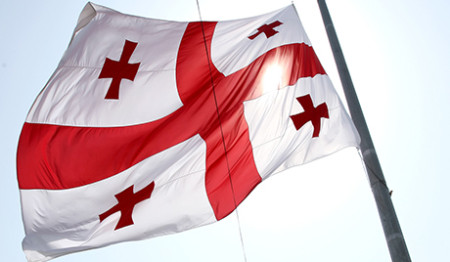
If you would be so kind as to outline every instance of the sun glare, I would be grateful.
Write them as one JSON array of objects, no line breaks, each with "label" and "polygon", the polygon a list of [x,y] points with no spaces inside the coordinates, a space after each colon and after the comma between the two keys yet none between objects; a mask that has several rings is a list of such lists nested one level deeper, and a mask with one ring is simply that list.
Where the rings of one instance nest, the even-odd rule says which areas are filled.
[{"label": "sun glare", "polygon": [[263,87],[263,93],[267,93],[278,89],[281,82],[282,76],[282,68],[277,64],[271,64],[266,70],[264,74],[262,83]]}]

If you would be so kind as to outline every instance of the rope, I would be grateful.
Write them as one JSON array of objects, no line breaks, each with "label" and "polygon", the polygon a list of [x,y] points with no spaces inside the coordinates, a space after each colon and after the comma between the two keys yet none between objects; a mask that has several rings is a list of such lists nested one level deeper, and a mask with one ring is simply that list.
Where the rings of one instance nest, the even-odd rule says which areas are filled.
[{"label": "rope", "polygon": [[212,72],[210,60],[208,46],[207,48],[206,38],[204,30],[203,22],[200,9],[200,5],[198,0],[196,0],[199,17],[200,22],[203,36],[205,49],[207,58],[212,90],[215,104],[216,108],[217,118],[218,118],[224,152],[226,160],[227,168],[228,172],[228,176],[232,192],[235,211],[238,224],[238,227],[241,244],[243,255],[244,261],[247,262],[246,254],[240,220],[237,205],[233,183],[231,177],[230,167],[228,157],[226,145],[223,131],[221,118],[216,95],[214,82]]},{"label": "rope", "polygon": [[[380,177],[378,173],[368,164],[364,161],[366,155],[368,151],[362,152],[360,148],[357,149],[357,150],[360,156],[360,158],[364,167],[366,167],[365,170],[365,172],[371,186],[372,188],[376,183],[380,183],[383,186],[390,192],[392,192],[389,188],[386,183],[386,180],[382,177]],[[371,181],[369,172],[372,174],[375,181]]]}]

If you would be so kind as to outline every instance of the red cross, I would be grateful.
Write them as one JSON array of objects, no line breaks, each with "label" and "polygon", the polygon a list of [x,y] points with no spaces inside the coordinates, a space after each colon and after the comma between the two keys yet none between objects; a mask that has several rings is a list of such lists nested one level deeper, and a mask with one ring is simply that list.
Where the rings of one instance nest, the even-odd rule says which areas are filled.
[{"label": "red cross", "polygon": [[305,124],[310,121],[314,127],[313,137],[318,137],[320,132],[321,124],[321,118],[329,118],[327,104],[323,103],[316,107],[315,108],[311,99],[310,95],[305,95],[297,98],[298,102],[303,106],[304,112],[296,115],[291,116],[291,120],[292,119],[297,130],[301,128]]},{"label": "red cross", "polygon": [[[218,71],[211,60],[211,43],[216,23],[203,22],[204,32],[203,36],[201,23],[189,23],[180,44],[176,67],[176,80],[178,92],[183,106],[169,115],[156,121],[138,125],[105,128],[46,125],[25,123],[20,140],[24,148],[19,144],[18,163],[19,175],[20,188],[41,188],[56,189],[71,188],[96,182],[115,175],[144,160],[149,157],[198,135],[206,142],[205,185],[209,200],[216,217],[219,220],[229,214],[251,191],[261,180],[254,161],[247,123],[244,116],[244,101],[260,97],[265,70],[273,64],[279,64],[283,69],[283,78],[280,83],[280,88],[296,84],[300,77],[309,77],[325,73],[312,48],[305,44],[288,44],[275,48],[260,56],[244,68],[226,77]],[[219,122],[210,79],[213,79],[221,121]],[[230,172],[228,170],[220,128],[223,130]],[[204,36],[206,40],[208,55],[204,50]],[[51,158],[42,152],[52,152]],[[39,171],[43,165],[47,168],[44,172]],[[234,192],[231,188],[230,177],[232,181]]]},{"label": "red cross", "polygon": [[282,24],[281,22],[277,20],[278,21],[273,22],[270,24],[269,25],[265,24],[261,26],[257,29],[258,32],[248,37],[248,38],[252,40],[258,36],[259,34],[264,33],[268,39],[279,32],[273,29],[274,28]]},{"label": "red cross", "polygon": [[107,211],[99,215],[100,221],[101,222],[108,217],[113,214],[120,211],[121,212],[121,216],[115,228],[115,230],[134,224],[132,217],[133,210],[136,204],[150,198],[154,188],[155,184],[156,183],[152,182],[144,188],[134,194],[133,190],[133,186],[131,186],[119,193],[115,195],[115,196],[118,201],[116,205]]},{"label": "red cross", "polygon": [[129,60],[135,49],[138,43],[133,42],[126,40],[124,46],[121,57],[119,61],[114,61],[108,58],[105,59],[104,65],[98,79],[105,78],[112,78],[112,81],[105,97],[105,99],[119,99],[119,92],[120,84],[122,79],[127,79],[133,81],[137,73],[140,63],[129,64]]}]

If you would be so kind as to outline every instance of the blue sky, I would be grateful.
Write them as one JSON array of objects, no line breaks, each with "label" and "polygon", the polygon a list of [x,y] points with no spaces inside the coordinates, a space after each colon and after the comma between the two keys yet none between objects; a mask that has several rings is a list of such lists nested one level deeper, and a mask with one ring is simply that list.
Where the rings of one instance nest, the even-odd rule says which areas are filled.
[{"label": "blue sky", "polygon": [[[447,116],[449,112],[450,83],[447,78],[450,73],[450,31],[449,2],[442,0],[419,1],[357,0],[327,0],[328,4],[348,66],[372,135],[389,188],[393,190],[392,198],[413,261],[450,261],[450,226],[449,191],[446,186],[450,184],[447,168],[449,141],[446,134],[450,127]],[[215,224],[178,234],[136,242],[131,242],[61,257],[57,261],[244,261],[243,248],[248,261],[389,261],[389,255],[371,191],[356,149],[347,149],[334,155],[272,177],[258,187],[238,210],[244,248],[241,243],[237,218],[235,213]],[[3,261],[26,261],[20,247],[24,235],[20,211],[20,200],[15,168],[15,157],[18,138],[26,115],[33,101],[53,72],[67,46],[79,14],[86,3],[78,0],[64,1],[51,0],[39,1],[1,1],[0,6],[0,75],[1,83],[0,110],[1,129],[0,164],[3,168],[0,198],[1,215],[0,220],[0,247]],[[130,14],[172,20],[199,20],[195,1],[170,0],[160,1],[104,1],[94,2]],[[312,0],[295,0],[295,4],[303,24],[322,63],[340,94],[342,90],[316,1]],[[260,14],[289,5],[292,1],[236,0],[220,1],[200,0],[203,20],[233,19]]]}]

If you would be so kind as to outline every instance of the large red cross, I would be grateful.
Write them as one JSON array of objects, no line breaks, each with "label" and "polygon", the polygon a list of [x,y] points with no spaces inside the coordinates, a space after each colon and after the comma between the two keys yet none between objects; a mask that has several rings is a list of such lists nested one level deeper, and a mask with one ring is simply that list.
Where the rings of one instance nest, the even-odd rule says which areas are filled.
[{"label": "large red cross", "polygon": [[114,61],[108,58],[105,59],[104,65],[98,79],[105,78],[112,78],[112,81],[105,97],[105,99],[119,99],[119,92],[120,84],[122,79],[127,79],[133,81],[137,73],[140,63],[130,64],[129,60],[135,49],[137,45],[137,43],[126,40],[124,46],[121,56],[119,61]]},{"label": "large red cross", "polygon": [[152,182],[142,189],[135,193],[134,194],[133,186],[131,186],[119,193],[115,195],[118,203],[110,209],[99,215],[100,222],[116,212],[120,212],[120,218],[115,228],[115,230],[134,224],[132,217],[132,215],[135,205],[147,199],[149,199],[153,191],[155,184],[156,183]]},{"label": "large red cross", "polygon": [[278,31],[274,30],[274,28],[282,24],[281,22],[277,20],[277,21],[271,23],[267,25],[268,24],[265,24],[261,26],[257,29],[258,32],[250,36],[247,37],[252,40],[262,33],[264,33],[265,34],[267,38],[269,38],[278,33]]},{"label": "large red cross", "polygon": [[312,137],[318,137],[320,132],[321,124],[321,118],[329,118],[328,112],[328,108],[325,102],[316,107],[314,107],[312,100],[309,94],[298,98],[297,97],[298,102],[303,106],[304,112],[291,116],[291,118],[297,130],[301,128],[305,124],[310,121],[311,121],[314,129]]},{"label": "large red cross", "polygon": [[[205,51],[201,23],[189,23],[180,44],[176,67],[176,80],[178,92],[183,106],[169,115],[156,121],[139,125],[107,128],[62,126],[25,123],[19,144],[18,161],[19,182],[20,188],[63,189],[76,187],[96,182],[115,175],[144,160],[149,157],[198,135],[206,142],[205,186],[210,203],[217,219],[221,219],[234,210],[235,208],[261,180],[254,161],[248,126],[244,116],[244,107],[243,102],[260,96],[264,71],[274,63],[283,68],[283,78],[280,83],[282,88],[294,84],[302,77],[310,77],[325,73],[312,48],[305,44],[289,44],[272,49],[259,57],[247,66],[226,77],[218,71],[211,60],[211,42],[216,23],[203,22],[208,55]],[[229,165],[228,171],[220,130],[222,126]],[[217,108],[214,99],[211,83],[213,79],[217,101]],[[217,110],[220,112],[221,124],[218,119]],[[44,152],[51,152],[51,158]],[[231,189],[230,178],[234,188]]]}]

